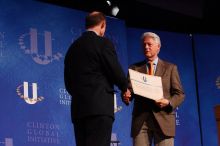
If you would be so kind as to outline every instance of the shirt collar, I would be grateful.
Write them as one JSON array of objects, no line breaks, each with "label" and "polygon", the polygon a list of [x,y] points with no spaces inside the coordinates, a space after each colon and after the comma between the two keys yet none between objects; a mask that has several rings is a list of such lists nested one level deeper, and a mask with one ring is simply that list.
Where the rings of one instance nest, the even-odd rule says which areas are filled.
[{"label": "shirt collar", "polygon": [[87,29],[87,31],[91,31],[95,33],[96,33],[97,36],[98,34],[95,30],[89,29]]},{"label": "shirt collar", "polygon": [[[154,61],[153,59],[153,64],[156,65],[158,64],[158,59],[159,61],[158,56]],[[148,62],[147,58],[146,61]]]}]

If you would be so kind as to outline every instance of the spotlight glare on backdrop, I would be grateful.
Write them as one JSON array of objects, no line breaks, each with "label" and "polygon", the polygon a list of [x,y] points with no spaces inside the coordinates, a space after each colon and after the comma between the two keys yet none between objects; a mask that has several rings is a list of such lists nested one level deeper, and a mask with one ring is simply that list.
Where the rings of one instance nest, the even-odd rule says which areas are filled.
[{"label": "spotlight glare on backdrop", "polygon": [[110,9],[110,12],[112,16],[117,16],[117,15],[119,12],[119,7],[115,4],[113,0],[106,0],[106,2],[108,5]]},{"label": "spotlight glare on backdrop", "polygon": [[111,1],[108,0],[106,1],[109,6],[111,6]]},{"label": "spotlight glare on backdrop", "polygon": [[117,6],[113,6],[115,7],[112,7],[111,13],[113,16],[117,16],[118,12],[119,12],[119,8]]}]

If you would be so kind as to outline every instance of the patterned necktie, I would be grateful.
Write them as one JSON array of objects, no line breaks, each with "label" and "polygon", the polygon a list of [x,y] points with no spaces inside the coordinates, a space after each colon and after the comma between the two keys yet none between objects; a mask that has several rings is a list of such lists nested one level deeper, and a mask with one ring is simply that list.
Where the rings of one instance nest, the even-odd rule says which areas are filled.
[{"label": "patterned necktie", "polygon": [[154,69],[153,62],[150,62],[149,60],[148,65],[148,74],[150,75],[154,75]]}]

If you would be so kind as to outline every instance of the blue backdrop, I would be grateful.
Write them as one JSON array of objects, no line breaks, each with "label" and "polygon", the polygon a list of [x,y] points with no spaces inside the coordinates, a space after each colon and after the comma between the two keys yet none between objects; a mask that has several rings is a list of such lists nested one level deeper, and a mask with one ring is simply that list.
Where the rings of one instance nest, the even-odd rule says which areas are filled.
[{"label": "blue backdrop", "polygon": [[[84,20],[86,13],[81,11],[74,10],[31,0],[0,0],[0,93],[1,97],[0,108],[0,145],[7,146],[75,146],[72,124],[70,118],[70,107],[71,97],[67,92],[64,86],[63,77],[63,63],[65,54],[69,46],[84,30]],[[219,66],[217,62],[219,52],[218,50],[220,37],[207,35],[195,35],[195,41],[197,76],[195,76],[192,40],[192,36],[187,34],[160,31],[143,29],[127,28],[124,21],[108,17],[107,22],[107,29],[106,36],[110,38],[114,44],[121,64],[126,74],[129,65],[144,58],[141,51],[140,38],[141,34],[146,31],[153,31],[157,33],[161,36],[162,46],[160,54],[160,58],[177,64],[184,89],[186,94],[186,98],[183,104],[176,111],[177,135],[175,141],[175,146],[201,146],[201,136],[202,135],[203,145],[217,146],[217,132],[214,114],[213,107],[220,102],[218,97],[219,93],[219,88],[216,84],[220,82],[218,71]],[[115,108],[115,113],[116,119],[114,123],[112,134],[112,140],[119,140],[121,146],[131,146],[132,142],[130,137],[130,133],[132,105],[126,106],[121,102],[119,91],[116,95],[117,106]],[[211,74],[204,68],[207,60],[211,61],[213,66],[209,66]],[[197,101],[196,82],[197,78],[199,84],[198,88],[199,92],[199,102]],[[201,116],[201,131],[199,121],[198,104],[202,107],[199,111]],[[211,52],[212,57],[207,53],[207,50]]]},{"label": "blue backdrop", "polygon": [[215,106],[220,104],[220,83],[220,69],[219,56],[220,52],[219,48],[220,46],[219,39],[220,41],[220,36],[212,35],[195,35],[195,44],[196,60],[197,70],[198,86],[200,106],[201,121],[202,133],[202,137],[204,145],[216,146],[218,145],[217,132],[217,127],[215,118],[214,109]]},{"label": "blue backdrop", "polygon": [[[13,1],[1,1],[0,4],[1,11],[0,16],[1,23],[0,24],[0,59],[1,65],[0,76],[1,82],[0,87],[2,98],[4,102],[0,103],[1,110],[0,114],[1,118],[0,131],[0,142],[7,146],[40,146],[52,145],[63,146],[71,146],[75,145],[72,125],[70,118],[70,104],[71,98],[64,87],[63,76],[63,63],[65,54],[69,46],[84,30],[84,20],[86,13],[84,12],[73,10],[34,1],[28,1],[24,0],[19,2]],[[109,17],[107,20],[108,25],[106,35],[114,42],[118,55],[120,61],[126,73],[127,69],[126,29],[124,21]],[[121,101],[119,97],[120,93],[117,93],[117,100],[115,126],[113,127],[112,140],[119,140],[121,144],[126,146],[130,144],[129,128],[121,128],[124,126],[129,127],[130,114],[127,107]]]}]

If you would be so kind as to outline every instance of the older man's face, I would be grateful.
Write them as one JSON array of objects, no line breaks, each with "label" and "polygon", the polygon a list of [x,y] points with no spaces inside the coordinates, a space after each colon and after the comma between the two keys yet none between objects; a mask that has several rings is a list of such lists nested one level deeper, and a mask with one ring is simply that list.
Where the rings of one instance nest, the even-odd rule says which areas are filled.
[{"label": "older man's face", "polygon": [[150,60],[155,60],[153,59],[157,58],[160,48],[160,45],[156,42],[155,42],[153,38],[149,37],[145,37],[143,40],[143,44],[144,54],[146,57],[147,58]]}]

